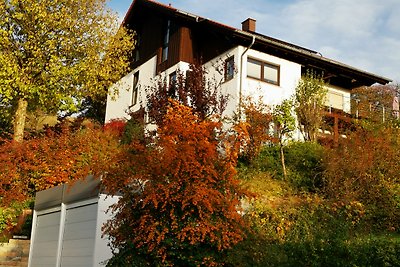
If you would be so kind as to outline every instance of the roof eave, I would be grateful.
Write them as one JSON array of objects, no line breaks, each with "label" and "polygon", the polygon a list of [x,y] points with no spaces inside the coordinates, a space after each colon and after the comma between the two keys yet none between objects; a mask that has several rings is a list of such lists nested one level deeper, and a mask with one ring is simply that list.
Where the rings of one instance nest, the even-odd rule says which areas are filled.
[{"label": "roof eave", "polygon": [[371,73],[351,66],[338,61],[327,58],[318,53],[314,53],[310,50],[301,49],[293,47],[294,46],[285,45],[282,43],[271,40],[248,32],[237,29],[234,30],[237,34],[251,38],[255,37],[256,41],[269,44],[277,47],[291,51],[291,52],[299,54],[303,56],[310,57],[318,61],[322,61],[352,72],[356,72],[371,79],[376,80],[377,83],[386,84],[394,81],[389,78]]},{"label": "roof eave", "polygon": [[256,41],[274,46],[281,49],[289,51],[296,54],[329,64],[347,71],[354,72],[369,79],[369,80],[373,80],[377,83],[386,84],[392,82],[392,80],[388,78],[368,72],[334,60],[324,57],[320,54],[315,51],[309,50],[311,49],[302,48],[299,46],[282,41],[278,42],[273,40],[275,38],[265,38],[257,34],[237,29],[227,25],[211,20],[207,18],[201,17],[194,14],[165,5],[152,0],[133,0],[133,1],[129,9],[123,20],[122,25],[126,25],[128,21],[132,11],[135,5],[140,1],[144,1],[165,9],[179,16],[187,19],[192,21],[199,22],[208,23],[227,30],[231,31],[236,34],[243,38],[249,38],[250,40],[254,37]]}]

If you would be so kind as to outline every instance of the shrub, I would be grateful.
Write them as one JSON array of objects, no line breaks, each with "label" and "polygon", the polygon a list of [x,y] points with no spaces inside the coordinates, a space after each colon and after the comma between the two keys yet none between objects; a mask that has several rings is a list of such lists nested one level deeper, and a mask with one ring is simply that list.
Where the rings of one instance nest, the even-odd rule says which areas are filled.
[{"label": "shrub", "polygon": [[248,238],[239,243],[228,255],[226,259],[226,266],[278,266],[350,266],[398,266],[400,258],[400,239],[389,236],[377,237],[363,234],[359,229],[364,218],[365,208],[360,202],[333,202],[309,195],[305,198],[293,196],[288,198],[271,200],[267,202],[259,200],[252,203],[252,207],[246,216],[252,225]]},{"label": "shrub", "polygon": [[217,266],[220,262],[220,257],[243,238],[244,221],[238,212],[239,199],[244,193],[236,178],[236,146],[229,142],[224,154],[220,153],[221,145],[227,141],[222,133],[220,121],[203,120],[191,109],[172,100],[163,122],[157,129],[157,134],[150,144],[144,144],[139,140],[133,140],[130,145],[132,149],[121,155],[120,161],[125,164],[109,170],[104,179],[104,185],[110,193],[122,195],[118,203],[113,207],[114,217],[104,227],[105,233],[111,236],[113,247],[119,251],[108,265],[117,266],[122,262],[127,266],[147,265],[156,266]]},{"label": "shrub", "polygon": [[286,161],[289,171],[289,181],[297,188],[302,189],[308,191],[314,192],[322,188],[323,182],[323,162],[324,148],[320,145],[316,143],[312,142],[292,142],[286,149]]},{"label": "shrub", "polygon": [[30,236],[31,226],[31,220],[30,222],[32,216],[28,216],[27,221],[22,227],[20,232],[16,233],[14,228],[17,224],[18,219],[24,209],[30,208],[32,201],[21,202],[14,202],[7,206],[9,207],[0,207],[0,240],[6,242],[7,242],[9,237],[13,234],[19,234],[23,235]]},{"label": "shrub", "polygon": [[245,126],[247,133],[247,137],[248,137],[242,145],[241,152],[239,156],[242,161],[250,165],[256,159],[265,143],[268,142],[276,141],[269,133],[270,129],[270,125],[273,117],[270,109],[268,105],[264,104],[264,101],[262,97],[260,97],[256,100],[251,97],[245,97],[242,102],[243,114],[245,118]]},{"label": "shrub", "polygon": [[[324,148],[319,144],[311,142],[293,142],[284,149],[286,161],[286,166],[288,170],[288,179],[291,185],[298,189],[313,192],[318,191],[322,186],[323,173],[324,169],[323,162]],[[280,160],[279,149],[278,145],[268,145],[263,147],[259,155],[248,168],[262,172],[267,172],[273,177],[277,179],[283,180],[284,177],[282,167]],[[245,168],[246,164],[242,164],[241,167]]]},{"label": "shrub", "polygon": [[280,154],[279,147],[275,145],[266,145],[264,146],[263,146],[258,157],[255,159],[251,165],[251,168],[262,172],[268,172],[274,177],[278,179],[282,179],[283,175],[282,166],[280,160]]},{"label": "shrub", "polygon": [[342,140],[340,146],[327,150],[324,161],[326,168],[324,175],[325,182],[324,189],[326,196],[332,199],[350,201],[355,200],[359,201],[365,205],[367,217],[371,226],[378,230],[389,229],[398,230],[400,226],[400,211],[399,207],[400,181],[398,171],[400,168],[400,134],[399,129],[393,128],[383,128],[372,131],[359,128],[357,131],[349,135],[347,139]]},{"label": "shrub", "polygon": [[96,175],[101,173],[105,167],[115,161],[114,156],[120,148],[117,134],[120,130],[112,130],[108,126],[103,130],[99,125],[88,122],[84,125],[60,125],[52,129],[47,129],[45,133],[31,138],[20,143],[7,140],[0,145],[0,195],[2,196],[0,206],[6,206],[16,201],[24,201],[33,197],[37,191],[44,190],[62,183],[71,182],[81,179],[90,174]]}]

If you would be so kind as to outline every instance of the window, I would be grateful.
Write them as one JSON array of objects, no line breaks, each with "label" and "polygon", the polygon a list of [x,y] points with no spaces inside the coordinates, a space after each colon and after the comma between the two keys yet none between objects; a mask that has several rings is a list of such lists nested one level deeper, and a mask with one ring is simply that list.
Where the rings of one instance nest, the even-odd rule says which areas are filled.
[{"label": "window", "polygon": [[234,76],[235,69],[234,62],[234,58],[233,56],[229,58],[225,61],[224,72],[224,80],[227,81],[231,80]]},{"label": "window", "polygon": [[254,60],[250,59],[248,60],[247,69],[247,76],[250,77],[258,79],[262,79],[261,73],[262,69],[262,65],[261,62]]},{"label": "window", "polygon": [[139,72],[137,71],[133,76],[132,88],[132,92],[131,105],[133,106],[137,104],[138,102],[138,86],[139,76]]},{"label": "window", "polygon": [[168,20],[167,23],[165,31],[163,43],[162,50],[161,62],[163,62],[167,60],[168,56],[168,49],[170,36],[170,32],[171,24],[170,20]]},{"label": "window", "polygon": [[139,34],[137,34],[135,47],[134,50],[134,62],[136,62],[140,60],[140,52],[141,38]]},{"label": "window", "polygon": [[177,80],[177,76],[176,72],[174,72],[170,74],[169,77],[169,83],[170,87],[175,87],[176,85]]},{"label": "window", "polygon": [[341,93],[335,92],[328,90],[326,99],[326,103],[325,103],[328,107],[343,110],[344,108],[344,95]]},{"label": "window", "polygon": [[177,74],[178,73],[174,72],[169,75],[169,96],[172,98],[176,98],[177,96],[176,84],[177,82]]},{"label": "window", "polygon": [[247,76],[253,78],[261,80],[272,84],[279,85],[280,71],[280,66],[278,65],[273,64],[249,58],[247,64]]}]

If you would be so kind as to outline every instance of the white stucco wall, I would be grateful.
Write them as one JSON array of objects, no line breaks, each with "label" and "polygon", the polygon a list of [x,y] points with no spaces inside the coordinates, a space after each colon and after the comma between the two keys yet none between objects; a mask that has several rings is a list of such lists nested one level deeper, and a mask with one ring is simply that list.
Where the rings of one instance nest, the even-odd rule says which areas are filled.
[{"label": "white stucco wall", "polygon": [[[157,57],[155,56],[132,71],[111,87],[107,99],[105,122],[108,122],[113,119],[129,119],[129,112],[137,111],[141,106],[145,106],[146,98],[146,88],[155,85],[158,79],[163,79],[173,72],[178,70],[185,71],[189,68],[189,64],[185,62],[180,62],[158,75],[156,75],[156,71]],[[132,106],[133,82],[134,74],[139,72],[138,87],[138,102]]]},{"label": "white stucco wall", "polygon": [[111,248],[107,245],[110,241],[108,236],[103,236],[102,226],[109,220],[113,218],[113,214],[108,209],[113,205],[118,202],[120,197],[116,196],[112,196],[103,194],[100,194],[98,201],[97,219],[96,230],[96,235],[94,253],[93,262],[93,266],[105,266],[107,261],[112,257],[112,253]]},{"label": "white stucco wall", "polygon": [[[210,81],[219,85],[222,94],[229,97],[227,105],[223,115],[226,116],[232,116],[235,111],[236,113],[239,101],[239,86],[240,82],[239,61],[240,56],[239,53],[239,47],[235,47],[204,64],[207,71],[206,78]],[[224,78],[224,65],[226,60],[232,56],[234,57],[235,73],[232,79],[225,81]]]},{"label": "white stucco wall", "polygon": [[[273,56],[254,50],[250,49],[246,54],[244,58],[243,69],[244,78],[243,91],[243,95],[250,96],[256,99],[260,94],[266,103],[272,106],[279,104],[285,99],[289,98],[294,94],[296,86],[301,76],[301,65],[284,59]],[[246,62],[248,57],[280,66],[280,80],[279,85],[276,85],[248,77],[247,76],[247,66]]]},{"label": "white stucco wall", "polygon": [[132,71],[115,84],[109,89],[109,93],[107,99],[105,122],[108,122],[113,119],[119,119],[123,118],[128,119],[129,107],[131,106],[133,90],[133,78],[135,73],[139,71],[139,75],[138,86],[139,90],[138,99],[138,103],[130,108],[130,111],[134,111],[140,108],[140,101],[144,101],[145,97],[144,90],[147,86],[151,84],[156,74],[156,69],[157,57],[155,56],[137,68]]},{"label": "white stucco wall", "polygon": [[[296,86],[301,76],[301,65],[284,59],[251,49],[243,54],[247,47],[238,46],[205,63],[205,67],[207,70],[207,79],[220,85],[221,92],[225,95],[229,95],[229,101],[224,114],[231,117],[238,109],[240,90],[240,83],[243,97],[249,96],[256,100],[261,95],[265,103],[272,107],[280,103],[285,99],[289,98],[294,94]],[[189,69],[189,64],[185,62],[180,62],[158,75],[156,75],[156,70],[157,58],[155,56],[122,78],[120,82],[111,87],[110,94],[118,87],[118,95],[113,99],[112,94],[108,96],[105,121],[108,122],[112,119],[123,118],[129,118],[128,111],[135,111],[139,109],[141,105],[145,107],[145,87],[154,86],[158,78],[168,80],[169,75],[173,72],[179,70],[184,72]],[[276,85],[248,77],[247,76],[247,61],[248,57],[265,62],[271,63],[280,67],[280,78],[279,85]],[[328,88],[329,92],[335,96],[337,101],[339,95],[343,97],[343,103],[341,109],[346,112],[350,112],[350,91],[329,84]],[[235,75],[230,81],[224,81],[224,61],[232,56],[234,57],[235,69]],[[131,106],[133,87],[133,75],[139,70],[139,101],[135,106]],[[339,108],[333,98],[328,95],[326,105]],[[239,77],[242,73],[242,79]]]},{"label": "white stucco wall", "polygon": [[[244,97],[249,96],[256,100],[261,95],[266,104],[272,105],[280,104],[282,100],[289,98],[294,92],[296,86],[301,76],[301,65],[273,56],[250,49],[242,56],[247,47],[239,46],[230,50],[205,64],[206,68],[209,70],[208,75],[211,78],[217,81],[221,81],[221,89],[223,93],[230,95],[230,99],[229,104],[226,110],[226,115],[231,114],[235,111],[237,111],[237,106],[239,102],[240,88],[240,83],[242,82],[242,96]],[[280,82],[279,86],[251,78],[247,77],[247,58],[250,57],[264,62],[268,62],[280,66]],[[235,64],[235,73],[234,78],[226,82],[223,81],[223,74],[215,70],[215,66],[224,62],[229,56],[234,56]],[[240,78],[240,74],[242,74],[242,80]]]}]

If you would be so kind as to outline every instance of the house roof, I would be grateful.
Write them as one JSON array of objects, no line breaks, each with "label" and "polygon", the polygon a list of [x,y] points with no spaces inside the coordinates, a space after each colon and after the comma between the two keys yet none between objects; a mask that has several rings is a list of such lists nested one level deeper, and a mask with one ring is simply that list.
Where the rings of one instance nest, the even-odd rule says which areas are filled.
[{"label": "house roof", "polygon": [[131,5],[123,21],[122,25],[127,25],[137,5],[142,4],[149,8],[154,9],[185,20],[189,22],[206,24],[212,27],[219,29],[241,41],[244,45],[246,44],[250,45],[253,39],[255,40],[254,46],[271,48],[295,62],[297,62],[303,65],[326,70],[332,70],[335,74],[333,75],[340,75],[355,81],[354,77],[363,81],[363,85],[367,84],[371,85],[375,83],[386,84],[392,81],[391,79],[362,70],[332,59],[322,56],[322,54],[312,50],[268,36],[255,32],[244,31],[194,14],[151,0],[134,0]]}]

